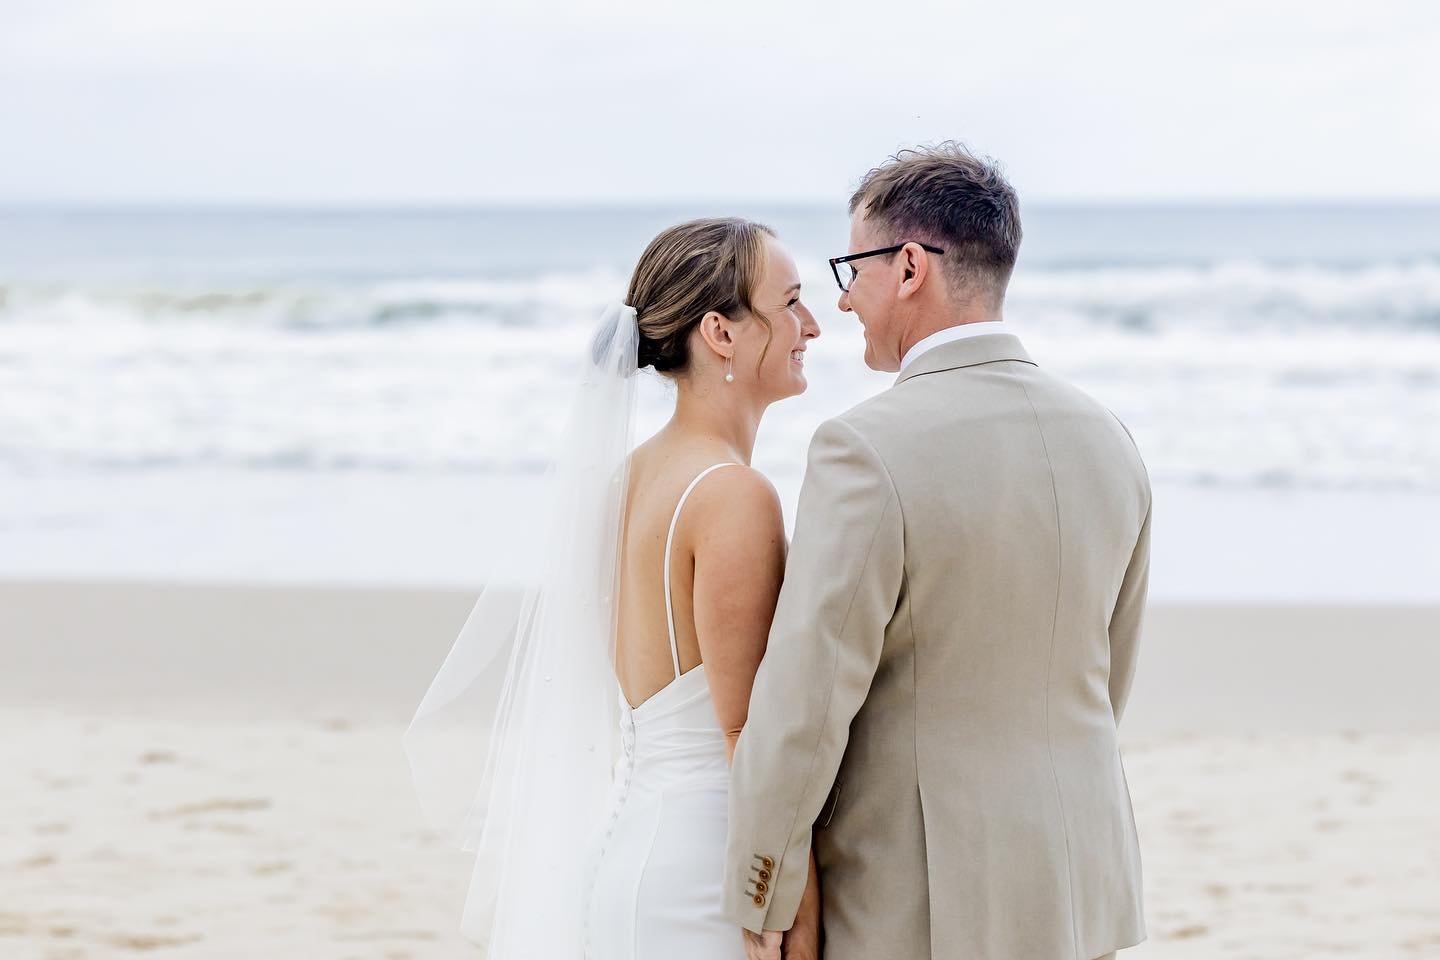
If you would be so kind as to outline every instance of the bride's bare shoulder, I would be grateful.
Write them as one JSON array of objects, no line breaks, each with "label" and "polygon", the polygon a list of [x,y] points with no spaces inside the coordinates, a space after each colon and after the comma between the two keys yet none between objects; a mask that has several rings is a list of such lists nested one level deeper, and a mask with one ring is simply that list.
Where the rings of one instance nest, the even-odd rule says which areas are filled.
[{"label": "bride's bare shoulder", "polygon": [[[741,536],[769,538],[778,530],[783,537],[784,522],[778,494],[773,484],[762,472],[745,464],[735,463],[709,473],[691,492],[686,502],[679,535],[682,540],[714,536],[717,526]],[[632,453],[628,464],[631,508],[643,502],[667,515],[679,493],[706,468],[714,464],[727,462],[715,451],[656,435],[638,445]]]},{"label": "bride's bare shoulder", "polygon": [[784,522],[779,495],[771,481],[760,471],[743,463],[713,471],[696,489],[691,497],[696,513],[696,526],[713,535],[717,532],[756,538],[770,539],[777,533],[783,536]]}]

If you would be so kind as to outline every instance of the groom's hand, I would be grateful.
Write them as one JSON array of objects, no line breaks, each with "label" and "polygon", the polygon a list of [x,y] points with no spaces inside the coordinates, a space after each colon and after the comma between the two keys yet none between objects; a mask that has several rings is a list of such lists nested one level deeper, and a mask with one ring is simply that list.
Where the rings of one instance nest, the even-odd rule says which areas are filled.
[{"label": "groom's hand", "polygon": [[754,933],[748,930],[742,930],[745,945],[747,960],[781,960],[781,947],[784,933],[777,931],[765,931],[759,934]]}]

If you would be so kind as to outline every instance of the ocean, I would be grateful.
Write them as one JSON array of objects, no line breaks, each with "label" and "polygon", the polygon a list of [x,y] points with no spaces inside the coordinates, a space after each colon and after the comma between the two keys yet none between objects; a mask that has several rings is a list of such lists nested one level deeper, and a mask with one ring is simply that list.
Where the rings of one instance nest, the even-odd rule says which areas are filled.
[{"label": "ocean", "polygon": [[[694,215],[749,215],[774,227],[794,255],[822,334],[806,354],[810,390],[767,413],[754,459],[793,504],[810,434],[821,420],[887,387],[894,378],[865,369],[857,323],[839,310],[826,258],[846,252],[844,209],[747,208],[742,204],[663,209],[322,210],[0,210],[0,491],[0,576],[470,583],[523,570],[539,477],[557,436],[580,349],[605,303],[622,298],[633,261],[658,229]],[[1037,360],[1111,407],[1134,432],[1157,489],[1157,552],[1174,560],[1154,573],[1158,594],[1183,598],[1435,600],[1440,592],[1440,277],[1440,207],[1041,206],[1023,211],[1026,234],[1005,315]],[[657,378],[647,378],[640,428],[663,423],[671,395]]]}]

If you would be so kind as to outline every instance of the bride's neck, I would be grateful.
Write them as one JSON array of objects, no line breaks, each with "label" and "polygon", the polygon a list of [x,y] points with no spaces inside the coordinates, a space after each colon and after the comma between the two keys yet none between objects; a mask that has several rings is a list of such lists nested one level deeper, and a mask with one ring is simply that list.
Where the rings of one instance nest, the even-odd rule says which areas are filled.
[{"label": "bride's neck", "polygon": [[711,441],[726,448],[729,454],[747,466],[750,462],[756,437],[765,409],[764,405],[752,407],[739,398],[726,395],[724,391],[709,391],[702,396],[682,386],[678,391],[675,411],[667,428],[697,438]]}]

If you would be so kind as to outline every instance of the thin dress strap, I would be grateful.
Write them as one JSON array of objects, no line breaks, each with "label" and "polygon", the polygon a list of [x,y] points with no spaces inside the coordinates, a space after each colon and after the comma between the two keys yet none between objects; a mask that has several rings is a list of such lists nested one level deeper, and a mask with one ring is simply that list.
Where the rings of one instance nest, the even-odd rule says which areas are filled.
[{"label": "thin dress strap", "polygon": [[733,462],[721,462],[708,467],[692,480],[680,497],[670,523],[665,547],[663,576],[667,624],[674,676],[678,679],[681,674],[671,596],[671,549],[675,532],[681,509],[689,495],[704,477],[713,471],[722,467],[737,464]]}]

